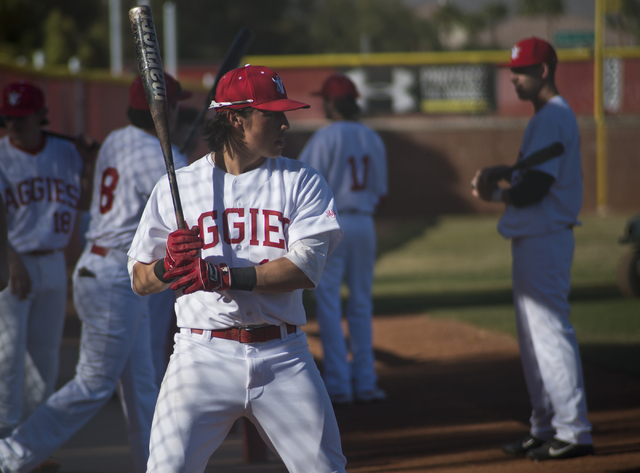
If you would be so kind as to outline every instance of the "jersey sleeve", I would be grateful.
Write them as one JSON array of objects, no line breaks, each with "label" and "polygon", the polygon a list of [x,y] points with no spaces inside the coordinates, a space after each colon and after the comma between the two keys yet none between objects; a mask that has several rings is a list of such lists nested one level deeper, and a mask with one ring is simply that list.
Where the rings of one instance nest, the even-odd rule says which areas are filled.
[{"label": "jersey sleeve", "polygon": [[[556,119],[551,118],[549,119],[541,119],[531,123],[531,127],[528,131],[527,136],[523,141],[520,159],[524,159],[536,152],[548,147],[556,142],[562,143],[566,150],[567,146],[566,139],[568,135],[562,128],[562,123]],[[545,173],[551,175],[554,179],[558,178],[561,160],[563,155],[544,162],[531,168]]]},{"label": "jersey sleeve", "polygon": [[[176,214],[169,208],[167,208],[167,199],[161,198],[170,193],[165,179],[161,179],[154,188],[149,198],[145,207],[129,251],[128,256],[137,261],[147,264],[165,257],[165,253],[166,241],[169,234],[176,229],[175,218],[173,222],[167,221],[167,217]],[[170,198],[168,203],[172,205]]]},{"label": "jersey sleeve", "polygon": [[335,249],[342,239],[343,234],[340,228],[332,192],[325,180],[317,171],[307,167],[301,173],[301,177],[294,192],[296,196],[296,204],[291,216],[289,228],[289,247],[296,241],[325,233],[329,233],[329,254]]}]

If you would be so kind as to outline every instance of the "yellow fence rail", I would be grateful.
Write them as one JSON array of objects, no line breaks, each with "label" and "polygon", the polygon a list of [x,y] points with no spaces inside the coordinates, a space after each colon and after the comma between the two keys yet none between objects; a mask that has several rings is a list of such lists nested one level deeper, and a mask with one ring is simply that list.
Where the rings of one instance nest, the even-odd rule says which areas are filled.
[{"label": "yellow fence rail", "polygon": [[[247,56],[242,60],[246,63],[259,64],[276,69],[289,68],[355,67],[368,66],[402,66],[456,64],[486,64],[507,62],[511,51],[499,50],[487,50],[485,51],[450,51],[381,53],[359,54],[326,54],[304,55],[278,55]],[[594,56],[594,48],[573,48],[569,49],[558,49],[557,53],[560,61],[579,61],[592,60]],[[640,58],[640,47],[614,47],[604,49],[604,56],[608,56],[624,58]]]}]

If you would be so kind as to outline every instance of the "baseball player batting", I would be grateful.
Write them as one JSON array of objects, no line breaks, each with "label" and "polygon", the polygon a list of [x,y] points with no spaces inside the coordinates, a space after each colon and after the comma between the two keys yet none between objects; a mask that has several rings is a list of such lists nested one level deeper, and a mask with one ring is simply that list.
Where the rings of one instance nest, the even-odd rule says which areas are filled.
[{"label": "baseball player batting", "polygon": [[[150,428],[158,391],[154,378],[154,367],[151,358],[149,300],[133,293],[127,269],[127,253],[145,205],[156,182],[166,173],[160,141],[154,134],[154,127],[141,81],[139,77],[130,85],[127,115],[132,124],[109,134],[102,145],[96,164],[89,230],[86,235],[87,245],[77,263],[73,277],[75,306],[82,324],[79,359],[75,377],[52,396],[7,438],[0,440],[0,467],[4,473],[27,473],[59,448],[73,435],[117,392],[123,406],[128,437],[136,471],[142,473],[146,471]],[[177,116],[177,102],[190,97],[191,93],[183,90],[175,79],[165,73],[170,120],[174,123]],[[153,297],[171,296],[164,305],[164,312],[170,316],[174,294],[170,291]],[[186,160],[176,149],[174,154],[177,166],[186,166]],[[161,323],[166,317],[159,312],[154,319]],[[163,345],[166,338],[166,328],[159,341]]]},{"label": "baseball player batting", "polygon": [[339,431],[331,403],[300,326],[306,323],[301,290],[317,286],[326,256],[336,248],[342,235],[337,219],[332,194],[324,179],[313,168],[281,156],[289,123],[284,112],[309,106],[288,98],[281,78],[269,68],[249,65],[231,71],[221,78],[211,107],[218,112],[205,126],[211,153],[176,173],[188,230],[177,230],[168,183],[161,178],[150,197],[129,252],[133,289],[140,294],[154,293],[171,286],[177,293],[176,310],[179,331],[160,392],[152,426],[148,472],[201,472],[238,418],[245,417],[255,424],[264,441],[277,452],[290,472],[344,472],[346,461],[342,453]]},{"label": "baseball player batting", "polygon": [[[383,401],[387,394],[377,386],[372,339],[372,289],[376,250],[376,238],[373,214],[386,195],[388,187],[386,149],[382,139],[375,131],[358,121],[360,109],[356,101],[358,94],[356,87],[348,77],[336,74],[326,79],[320,92],[314,94],[322,96],[325,114],[333,123],[316,131],[298,157],[300,161],[312,166],[324,176],[333,191],[344,236],[342,243],[327,259],[321,281],[316,291],[317,313],[323,350],[324,382],[334,405],[350,404],[354,399],[360,402]],[[349,330],[351,361],[341,323],[342,313],[341,287],[344,280],[350,290],[345,312]]]},{"label": "baseball player batting", "polygon": [[9,288],[0,291],[0,438],[5,437],[53,392],[58,372],[59,351],[66,309],[67,291],[66,263],[63,250],[69,243],[78,209],[87,209],[90,197],[95,152],[90,151],[86,140],[78,139],[75,145],[66,140],[44,134],[41,127],[48,120],[44,92],[34,84],[22,81],[10,84],[3,90],[3,103],[0,114],[6,117],[7,135],[0,140],[0,192],[3,198],[8,233],[10,274]]},{"label": "baseball player batting", "polygon": [[[594,454],[590,431],[580,357],[575,332],[569,321],[570,306],[568,300],[574,244],[573,226],[577,225],[582,203],[582,176],[579,131],[574,113],[556,88],[554,78],[557,62],[556,50],[546,41],[533,37],[521,41],[514,46],[509,63],[501,65],[511,69],[511,79],[519,98],[533,103],[535,113],[524,133],[518,160],[524,161],[535,155],[548,157],[536,165],[520,170],[506,166],[495,166],[478,171],[472,182],[473,195],[484,200],[505,203],[505,210],[498,226],[499,233],[512,241],[513,290],[519,345],[524,372],[532,406],[530,435],[502,446],[508,454],[524,454],[534,461],[555,460]],[[500,188],[497,182],[506,176],[510,183],[510,188]]]}]

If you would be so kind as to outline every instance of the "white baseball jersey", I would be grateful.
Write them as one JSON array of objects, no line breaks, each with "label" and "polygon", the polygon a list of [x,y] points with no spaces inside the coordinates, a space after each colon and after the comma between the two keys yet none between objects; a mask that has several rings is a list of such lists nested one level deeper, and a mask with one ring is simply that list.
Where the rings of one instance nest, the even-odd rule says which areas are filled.
[{"label": "white baseball jersey", "polygon": [[82,159],[73,144],[63,139],[47,136],[44,148],[35,154],[23,151],[10,144],[9,137],[5,136],[0,142],[0,190],[4,199],[7,213],[9,241],[17,252],[22,253],[38,250],[56,250],[66,247],[73,230],[81,188],[80,178],[83,165]]},{"label": "white baseball jersey", "polygon": [[[503,237],[508,238],[546,234],[580,223],[577,218],[582,206],[583,191],[579,131],[575,115],[563,97],[555,96],[542,108],[534,116],[528,124],[523,137],[519,155],[521,159],[556,142],[562,143],[565,150],[562,155],[532,168],[550,174],[555,180],[548,193],[539,203],[520,208],[508,205],[498,227],[499,231]],[[514,171],[511,183],[516,186],[526,171]]]},{"label": "white baseball jersey", "polygon": [[381,197],[387,194],[388,185],[386,151],[383,141],[375,131],[360,122],[352,121],[337,121],[315,132],[297,159],[310,165],[317,170],[325,177],[333,192],[338,212],[355,211],[372,215]]},{"label": "white baseball jersey", "polygon": [[[127,252],[148,198],[157,181],[166,173],[165,161],[161,159],[162,151],[158,138],[137,127],[130,125],[114,131],[106,138],[101,148],[96,164],[91,211],[91,222],[85,238],[89,241],[103,247],[121,250]],[[174,165],[176,169],[187,165],[186,157],[173,147]]]},{"label": "white baseball jersey", "polygon": [[[188,226],[198,225],[204,242],[202,257],[214,264],[226,263],[232,268],[258,265],[285,255],[291,245],[296,241],[326,232],[330,235],[329,253],[338,245],[342,235],[336,216],[332,195],[325,180],[313,169],[299,162],[285,158],[267,159],[256,169],[236,176],[225,172],[215,166],[211,154],[176,172],[185,218]],[[305,325],[306,318],[302,302],[302,289],[291,292],[267,294],[242,291],[229,291],[229,297],[224,293],[199,291],[189,295],[178,294],[176,309],[178,327],[217,329],[231,326],[290,323],[296,325]],[[167,235],[177,229],[168,182],[160,180],[152,193],[128,255],[138,262],[149,263],[164,257]]]}]

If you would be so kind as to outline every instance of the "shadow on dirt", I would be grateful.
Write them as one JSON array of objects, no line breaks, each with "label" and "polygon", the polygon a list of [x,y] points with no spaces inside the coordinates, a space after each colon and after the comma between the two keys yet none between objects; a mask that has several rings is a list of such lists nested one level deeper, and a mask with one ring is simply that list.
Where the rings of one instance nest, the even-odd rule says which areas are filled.
[{"label": "shadow on dirt", "polygon": [[[454,454],[499,447],[503,443],[527,434],[530,407],[519,357],[476,358],[447,362],[418,362],[391,357],[376,351],[376,357],[383,367],[380,371],[380,385],[388,392],[389,398],[385,403],[361,404],[337,408],[336,413],[343,437],[343,447],[352,468],[386,464],[399,457],[407,459],[436,455]],[[584,370],[588,402],[592,412],[637,408],[640,379],[599,369],[588,363]],[[640,410],[633,415],[609,422],[600,420],[594,430],[594,434],[623,437],[631,431],[637,434]],[[598,455],[637,452],[640,446],[632,443],[598,449]],[[456,462],[439,466],[452,468]],[[523,427],[514,427],[514,421],[519,422]],[[504,462],[513,460],[506,456]]]}]

